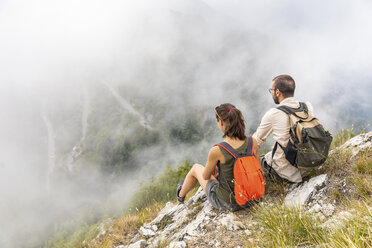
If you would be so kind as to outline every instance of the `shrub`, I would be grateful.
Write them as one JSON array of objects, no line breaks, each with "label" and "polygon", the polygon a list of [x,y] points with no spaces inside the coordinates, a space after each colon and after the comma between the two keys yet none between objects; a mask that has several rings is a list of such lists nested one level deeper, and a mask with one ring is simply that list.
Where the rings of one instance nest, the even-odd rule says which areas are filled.
[{"label": "shrub", "polygon": [[180,166],[176,169],[172,169],[172,168],[168,166],[164,173],[159,176],[156,180],[153,179],[150,183],[142,186],[138,191],[133,194],[130,205],[130,210],[140,210],[147,207],[155,202],[162,203],[176,199],[176,188],[178,183],[180,179],[184,178],[192,166],[188,161],[185,161],[184,165]]}]

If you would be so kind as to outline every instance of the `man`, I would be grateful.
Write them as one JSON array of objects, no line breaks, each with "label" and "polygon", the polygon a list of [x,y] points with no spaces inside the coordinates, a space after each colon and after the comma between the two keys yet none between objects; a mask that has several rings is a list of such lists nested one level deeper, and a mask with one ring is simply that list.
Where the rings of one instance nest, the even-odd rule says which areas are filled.
[{"label": "man", "polygon": [[[274,140],[279,143],[272,159],[272,151],[261,157],[261,165],[264,170],[265,174],[268,178],[279,180],[285,179],[291,182],[301,182],[306,172],[304,169],[299,169],[290,164],[286,158],[282,147],[286,147],[290,137],[289,132],[290,127],[288,114],[276,108],[273,108],[268,111],[264,115],[259,126],[253,136],[256,139],[259,146],[263,145],[265,142],[267,137],[272,133]],[[272,80],[272,85],[269,90],[275,103],[280,105],[284,105],[293,108],[297,108],[300,106],[299,102],[294,98],[295,82],[291,76],[287,75],[279,75]],[[309,102],[305,102],[311,115],[314,109]]]}]

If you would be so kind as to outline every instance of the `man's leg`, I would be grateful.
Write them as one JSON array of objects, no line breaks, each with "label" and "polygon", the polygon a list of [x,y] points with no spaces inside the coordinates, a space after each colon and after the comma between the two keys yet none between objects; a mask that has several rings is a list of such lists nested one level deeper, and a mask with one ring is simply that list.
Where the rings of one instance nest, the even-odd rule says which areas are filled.
[{"label": "man's leg", "polygon": [[264,155],[261,155],[260,158],[260,163],[263,169],[265,175],[265,179],[269,180],[270,181],[285,181],[285,179],[281,178],[269,164],[267,163]]}]

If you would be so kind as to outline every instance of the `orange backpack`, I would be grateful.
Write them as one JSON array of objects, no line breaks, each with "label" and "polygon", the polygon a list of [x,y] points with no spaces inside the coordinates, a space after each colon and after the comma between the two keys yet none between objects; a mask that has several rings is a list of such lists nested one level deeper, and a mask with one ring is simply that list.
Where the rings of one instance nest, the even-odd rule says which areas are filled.
[{"label": "orange backpack", "polygon": [[[250,206],[252,202],[259,199],[264,196],[265,191],[264,178],[264,174],[260,163],[253,153],[253,147],[254,145],[252,137],[249,137],[248,146],[246,153],[240,154],[226,142],[223,142],[216,145],[221,147],[231,154],[235,159],[234,164],[233,173],[234,171],[234,192],[233,192],[224,176],[220,174],[228,186],[230,190],[233,194],[237,203],[242,207],[246,207]],[[218,163],[219,173],[222,172]]]}]

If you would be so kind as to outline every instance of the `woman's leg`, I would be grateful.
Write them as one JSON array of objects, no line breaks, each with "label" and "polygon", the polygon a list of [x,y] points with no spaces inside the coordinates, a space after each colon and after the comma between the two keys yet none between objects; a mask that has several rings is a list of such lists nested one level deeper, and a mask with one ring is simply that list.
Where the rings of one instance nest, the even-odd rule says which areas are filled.
[{"label": "woman's leg", "polygon": [[[188,192],[194,188],[198,181],[205,193],[206,184],[211,180],[205,180],[202,175],[204,170],[204,166],[199,164],[194,164],[190,171],[188,173],[182,186],[182,188],[179,194],[179,197],[185,197]],[[215,179],[212,175],[211,179]]]}]

